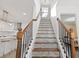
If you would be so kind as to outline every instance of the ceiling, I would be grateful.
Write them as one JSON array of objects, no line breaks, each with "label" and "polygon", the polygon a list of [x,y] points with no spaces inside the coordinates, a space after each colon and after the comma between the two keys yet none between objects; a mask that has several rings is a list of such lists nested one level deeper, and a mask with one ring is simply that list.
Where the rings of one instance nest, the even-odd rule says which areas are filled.
[{"label": "ceiling", "polygon": [[62,20],[70,18],[75,17],[75,14],[61,14],[61,18]]},{"label": "ceiling", "polygon": [[5,0],[0,0],[0,19],[4,18],[3,17],[3,10],[9,11],[8,12],[7,20],[9,20],[11,22],[27,22],[27,20],[32,19],[33,15],[33,11],[35,11],[33,9],[35,4],[37,5],[37,3],[39,3],[43,5],[49,5],[53,3],[53,2],[57,0],[36,0],[38,2],[35,3],[35,0]]},{"label": "ceiling", "polygon": [[58,6],[65,7],[71,7],[71,8],[75,7],[79,7],[79,0],[57,0],[58,2]]},{"label": "ceiling", "polygon": [[43,5],[47,5],[50,4],[50,0],[41,0],[41,4]]},{"label": "ceiling", "polygon": [[[10,20],[10,21],[14,21],[14,22],[27,22],[27,20],[29,20],[32,19],[32,16],[33,16],[33,8],[35,4],[35,0],[0,0],[0,18],[1,18],[3,13],[2,13],[2,10],[6,9],[9,12],[9,15],[8,15],[8,20]],[[40,2],[37,3],[41,3],[42,5],[50,5],[53,6],[54,3],[55,1],[58,1],[57,8],[58,8],[58,10],[60,11],[59,8],[63,11],[66,8],[67,9],[67,8],[74,8],[74,9],[77,9],[79,7],[79,0],[39,0]],[[38,0],[36,0],[37,2]],[[58,8],[58,7],[60,7]],[[36,5],[37,5],[37,4]],[[74,8],[75,7],[75,8]],[[63,10],[62,10],[63,9]]]},{"label": "ceiling", "polygon": [[8,15],[8,20],[12,21],[13,22],[23,22],[29,20],[27,19],[32,19],[33,14],[33,10],[34,0],[0,0],[0,18],[2,18],[3,12],[2,12],[5,8],[6,12],[7,10],[9,14]]},{"label": "ceiling", "polygon": [[58,1],[57,6],[57,13],[60,18],[59,14],[60,14],[63,13],[61,14],[67,13],[65,14],[69,13],[68,14],[72,13],[70,14],[75,14],[79,12],[79,0],[56,0]]},{"label": "ceiling", "polygon": [[40,0],[42,5],[50,5],[55,1],[57,0]]}]

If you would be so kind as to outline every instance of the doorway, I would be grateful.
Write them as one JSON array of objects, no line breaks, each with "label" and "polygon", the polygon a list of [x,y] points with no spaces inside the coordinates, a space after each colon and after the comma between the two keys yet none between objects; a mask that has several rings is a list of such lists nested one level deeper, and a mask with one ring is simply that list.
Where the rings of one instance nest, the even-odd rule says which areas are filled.
[{"label": "doorway", "polygon": [[50,17],[50,11],[49,6],[42,6],[41,9],[41,18],[44,19],[49,19]]},{"label": "doorway", "polygon": [[61,21],[63,22],[67,29],[68,29],[72,28],[75,33],[75,40],[77,40],[77,33],[76,22],[76,18],[75,14],[61,14]]}]

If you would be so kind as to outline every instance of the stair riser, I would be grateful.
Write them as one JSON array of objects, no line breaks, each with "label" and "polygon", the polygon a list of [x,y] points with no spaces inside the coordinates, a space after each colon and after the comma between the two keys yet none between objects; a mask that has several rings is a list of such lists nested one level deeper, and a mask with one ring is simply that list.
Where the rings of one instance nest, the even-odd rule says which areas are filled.
[{"label": "stair riser", "polygon": [[46,22],[50,22],[50,20],[41,20],[42,23],[43,21]]},{"label": "stair riser", "polygon": [[40,25],[53,25],[50,23],[40,23]]},{"label": "stair riser", "polygon": [[56,39],[56,37],[36,37],[36,39]]},{"label": "stair riser", "polygon": [[56,51],[56,52],[60,50],[57,48],[35,48],[31,51],[36,52],[40,52],[44,51],[42,52],[52,51]]},{"label": "stair riser", "polygon": [[40,23],[41,25],[45,24],[43,25],[51,25],[51,23]]},{"label": "stair riser", "polygon": [[51,29],[40,29],[37,31],[54,31]]},{"label": "stair riser", "polygon": [[38,31],[38,33],[55,33],[52,31]]},{"label": "stair riser", "polygon": [[43,57],[59,57],[59,52],[54,52],[50,51],[52,52],[33,52],[32,54],[33,58],[34,56]]},{"label": "stair riser", "polygon": [[51,25],[51,23],[39,23],[42,25]]},{"label": "stair riser", "polygon": [[49,26],[39,26],[39,28],[44,28],[42,29],[46,28],[44,29],[49,28],[53,28]]},{"label": "stair riser", "polygon": [[45,21],[46,23],[46,21],[50,22],[50,20],[42,20],[40,21]]},{"label": "stair riser", "polygon": [[45,27],[51,27],[51,25],[50,24],[46,25],[48,24],[42,24],[38,26],[43,27],[41,26]]},{"label": "stair riser", "polygon": [[45,19],[41,20],[42,21],[51,21],[47,19],[43,20]]},{"label": "stair riser", "polygon": [[54,32],[52,33],[36,33],[40,35],[40,34],[43,35],[51,34],[49,35],[54,34],[52,35],[56,34]]},{"label": "stair riser", "polygon": [[36,42],[53,42],[51,43],[56,42],[58,41],[55,39],[36,39],[35,43]]},{"label": "stair riser", "polygon": [[55,37],[55,35],[37,35],[37,37]]},{"label": "stair riser", "polygon": [[47,25],[47,23],[51,24],[51,22],[46,21],[48,22],[42,22],[44,21],[40,22],[41,23],[46,23]]},{"label": "stair riser", "polygon": [[32,56],[32,58],[61,58],[59,56],[53,57],[55,56]]},{"label": "stair riser", "polygon": [[52,22],[46,21],[47,22],[43,21],[39,23],[50,23]]},{"label": "stair riser", "polygon": [[50,26],[39,26],[39,28],[49,28],[47,29],[51,28],[52,30],[52,27]]},{"label": "stair riser", "polygon": [[50,26],[44,25],[40,25],[39,28],[53,28]]},{"label": "stair riser", "polygon": [[39,23],[50,23],[52,22],[46,21],[42,21]]},{"label": "stair riser", "polygon": [[39,24],[42,25],[47,25],[51,26],[51,24],[46,23],[48,24],[44,23]]},{"label": "stair riser", "polygon": [[52,29],[53,31],[53,28],[49,26],[39,26],[39,29]]},{"label": "stair riser", "polygon": [[42,21],[39,23],[50,23],[52,22],[46,21]]},{"label": "stair riser", "polygon": [[55,34],[53,33],[49,33],[43,34],[45,33],[40,33],[38,34],[37,32],[37,36],[47,36],[45,37],[50,36],[54,36],[55,38]]},{"label": "stair riser", "polygon": [[52,28],[39,28],[39,30],[52,30]]},{"label": "stair riser", "polygon": [[58,48],[57,44],[34,44],[34,48]]}]

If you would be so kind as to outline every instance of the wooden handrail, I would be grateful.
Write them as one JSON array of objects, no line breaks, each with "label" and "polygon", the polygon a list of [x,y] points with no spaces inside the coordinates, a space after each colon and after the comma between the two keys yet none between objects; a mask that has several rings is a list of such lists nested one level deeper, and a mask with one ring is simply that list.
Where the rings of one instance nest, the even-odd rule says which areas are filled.
[{"label": "wooden handrail", "polygon": [[[20,46],[22,43],[22,39],[24,34],[28,29],[29,28],[30,28],[34,20],[35,22],[36,20],[37,19],[32,19],[28,24],[23,30],[23,32],[21,28],[19,29],[21,30],[17,32],[17,45],[16,54],[16,58],[20,58],[21,56],[21,46]],[[38,19],[38,18],[40,14],[40,12],[39,12],[36,18]],[[32,36],[32,34],[29,35]]]},{"label": "wooden handrail", "polygon": [[71,48],[71,58],[75,58],[76,56],[76,52],[74,40],[73,35],[73,33],[67,29],[63,23],[58,19],[60,18],[57,18],[57,20],[65,30],[68,34],[69,36]]},{"label": "wooden handrail", "polygon": [[23,32],[24,33],[27,29],[32,23],[32,22],[37,20],[40,14],[40,12],[39,12],[36,18],[37,19],[32,19],[24,29]]},{"label": "wooden handrail", "polygon": [[32,24],[33,20],[31,20],[28,25],[24,28],[23,33],[24,34],[29,26]]},{"label": "wooden handrail", "polygon": [[69,31],[65,26],[59,19],[58,17],[57,20],[65,30],[67,32],[68,32],[69,35],[70,33]]}]

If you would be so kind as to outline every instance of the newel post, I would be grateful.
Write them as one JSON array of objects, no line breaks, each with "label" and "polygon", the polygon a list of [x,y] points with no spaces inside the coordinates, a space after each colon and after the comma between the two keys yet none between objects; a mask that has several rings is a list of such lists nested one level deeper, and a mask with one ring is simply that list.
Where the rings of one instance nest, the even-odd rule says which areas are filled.
[{"label": "newel post", "polygon": [[70,28],[70,37],[71,49],[71,58],[75,58],[76,56],[76,52],[74,40],[75,40],[75,35],[72,28],[71,30]]},{"label": "newel post", "polygon": [[22,31],[21,24],[19,22],[20,27],[19,25],[18,31],[16,35],[17,35],[17,45],[16,54],[16,58],[21,58],[21,53],[22,41],[23,32]]}]

